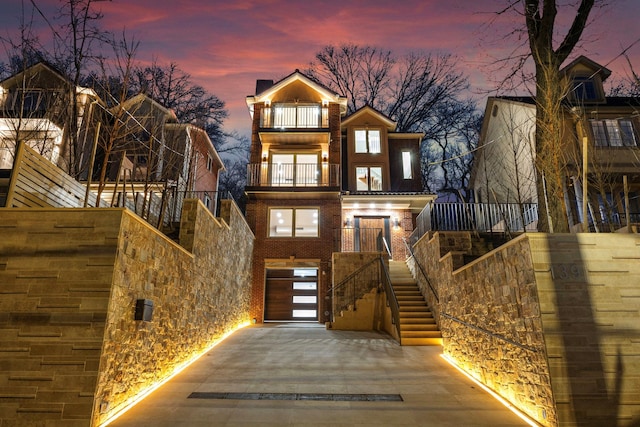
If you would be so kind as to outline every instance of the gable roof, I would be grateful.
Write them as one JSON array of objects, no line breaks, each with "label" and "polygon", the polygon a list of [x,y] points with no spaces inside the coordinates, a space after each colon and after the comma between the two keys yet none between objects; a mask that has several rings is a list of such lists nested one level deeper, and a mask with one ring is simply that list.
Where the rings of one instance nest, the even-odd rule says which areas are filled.
[{"label": "gable roof", "polygon": [[384,123],[389,131],[392,132],[396,130],[397,123],[387,116],[381,112],[374,108],[368,105],[365,105],[354,112],[348,116],[342,121],[341,126],[345,126],[361,117],[366,114],[370,114],[374,116]]},{"label": "gable roof", "polygon": [[309,77],[297,69],[295,71],[272,85],[268,87],[261,86],[262,91],[246,98],[246,103],[250,109],[253,104],[270,100],[272,96],[283,88],[295,82],[301,82],[320,94],[322,98],[332,102],[340,104],[340,109],[343,114],[346,112],[347,100],[346,98],[334,92],[330,89]]},{"label": "gable roof", "polygon": [[569,74],[577,67],[575,66],[581,65],[589,69],[593,72],[593,75],[600,75],[601,80],[604,81],[611,75],[611,70],[608,69],[583,55],[581,55],[572,61],[560,70],[560,74],[564,76]]}]

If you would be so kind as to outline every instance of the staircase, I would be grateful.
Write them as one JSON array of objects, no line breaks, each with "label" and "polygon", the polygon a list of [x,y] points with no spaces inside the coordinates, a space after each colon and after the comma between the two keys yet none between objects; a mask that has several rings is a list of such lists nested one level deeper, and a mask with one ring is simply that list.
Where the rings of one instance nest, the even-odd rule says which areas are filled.
[{"label": "staircase", "polygon": [[407,346],[442,345],[442,337],[440,332],[437,327],[435,320],[426,302],[419,289],[417,284],[405,262],[391,260],[389,263],[389,271],[391,283],[398,301],[400,314],[400,322],[401,344]]}]

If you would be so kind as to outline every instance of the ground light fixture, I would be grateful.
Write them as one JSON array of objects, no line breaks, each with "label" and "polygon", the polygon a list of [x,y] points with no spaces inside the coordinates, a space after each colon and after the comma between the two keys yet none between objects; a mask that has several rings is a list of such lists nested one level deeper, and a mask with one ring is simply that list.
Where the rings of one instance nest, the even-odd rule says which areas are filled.
[{"label": "ground light fixture", "polygon": [[214,340],[204,351],[186,362],[180,365],[166,378],[151,385],[124,403],[122,408],[118,410],[98,426],[101,427],[106,427],[160,387],[169,381],[219,344],[236,331],[249,325],[251,323],[247,321],[235,326],[219,338]]},{"label": "ground light fixture", "polygon": [[502,397],[485,385],[480,382],[475,378],[458,365],[453,359],[445,354],[441,354],[441,356],[444,360],[469,379],[502,404],[508,409],[528,424],[533,427],[540,427],[540,424],[533,420],[527,415],[521,411],[508,401]]}]

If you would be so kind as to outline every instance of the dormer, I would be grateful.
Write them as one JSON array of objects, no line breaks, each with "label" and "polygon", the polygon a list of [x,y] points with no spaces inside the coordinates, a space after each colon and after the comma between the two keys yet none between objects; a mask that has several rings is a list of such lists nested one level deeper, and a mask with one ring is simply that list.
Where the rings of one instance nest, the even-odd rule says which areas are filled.
[{"label": "dormer", "polygon": [[567,100],[572,104],[596,104],[605,102],[605,94],[603,86],[603,82],[610,76],[611,71],[584,56],[580,56],[565,67],[560,71],[561,77],[567,81],[569,90]]}]

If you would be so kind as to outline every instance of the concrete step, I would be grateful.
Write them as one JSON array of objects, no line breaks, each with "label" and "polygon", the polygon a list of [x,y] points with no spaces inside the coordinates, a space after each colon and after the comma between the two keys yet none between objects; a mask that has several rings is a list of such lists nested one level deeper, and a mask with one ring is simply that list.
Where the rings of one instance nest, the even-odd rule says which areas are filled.
[{"label": "concrete step", "polygon": [[401,338],[401,346],[442,346],[442,338]]},{"label": "concrete step", "polygon": [[434,325],[436,324],[436,320],[433,316],[429,317],[424,317],[400,317],[400,326],[404,327],[405,326],[421,326]]},{"label": "concrete step", "polygon": [[404,338],[441,338],[441,334],[440,331],[434,330],[436,331],[401,331],[401,336],[404,341]]},{"label": "concrete step", "polygon": [[400,301],[406,302],[404,301],[417,301],[424,302],[424,298],[421,294],[417,295],[400,295],[396,294],[397,299],[400,303]]},{"label": "concrete step", "polygon": [[433,318],[433,313],[429,310],[421,311],[403,311],[401,308],[399,315],[400,319],[407,318]]},{"label": "concrete step", "polygon": [[401,313],[404,312],[406,313],[409,312],[421,313],[430,312],[430,311],[429,307],[425,304],[422,306],[400,306],[399,309]]},{"label": "concrete step", "polygon": [[402,334],[409,331],[414,332],[425,332],[427,331],[432,332],[434,331],[439,332],[437,326],[435,322],[431,324],[407,324],[400,321]]}]

